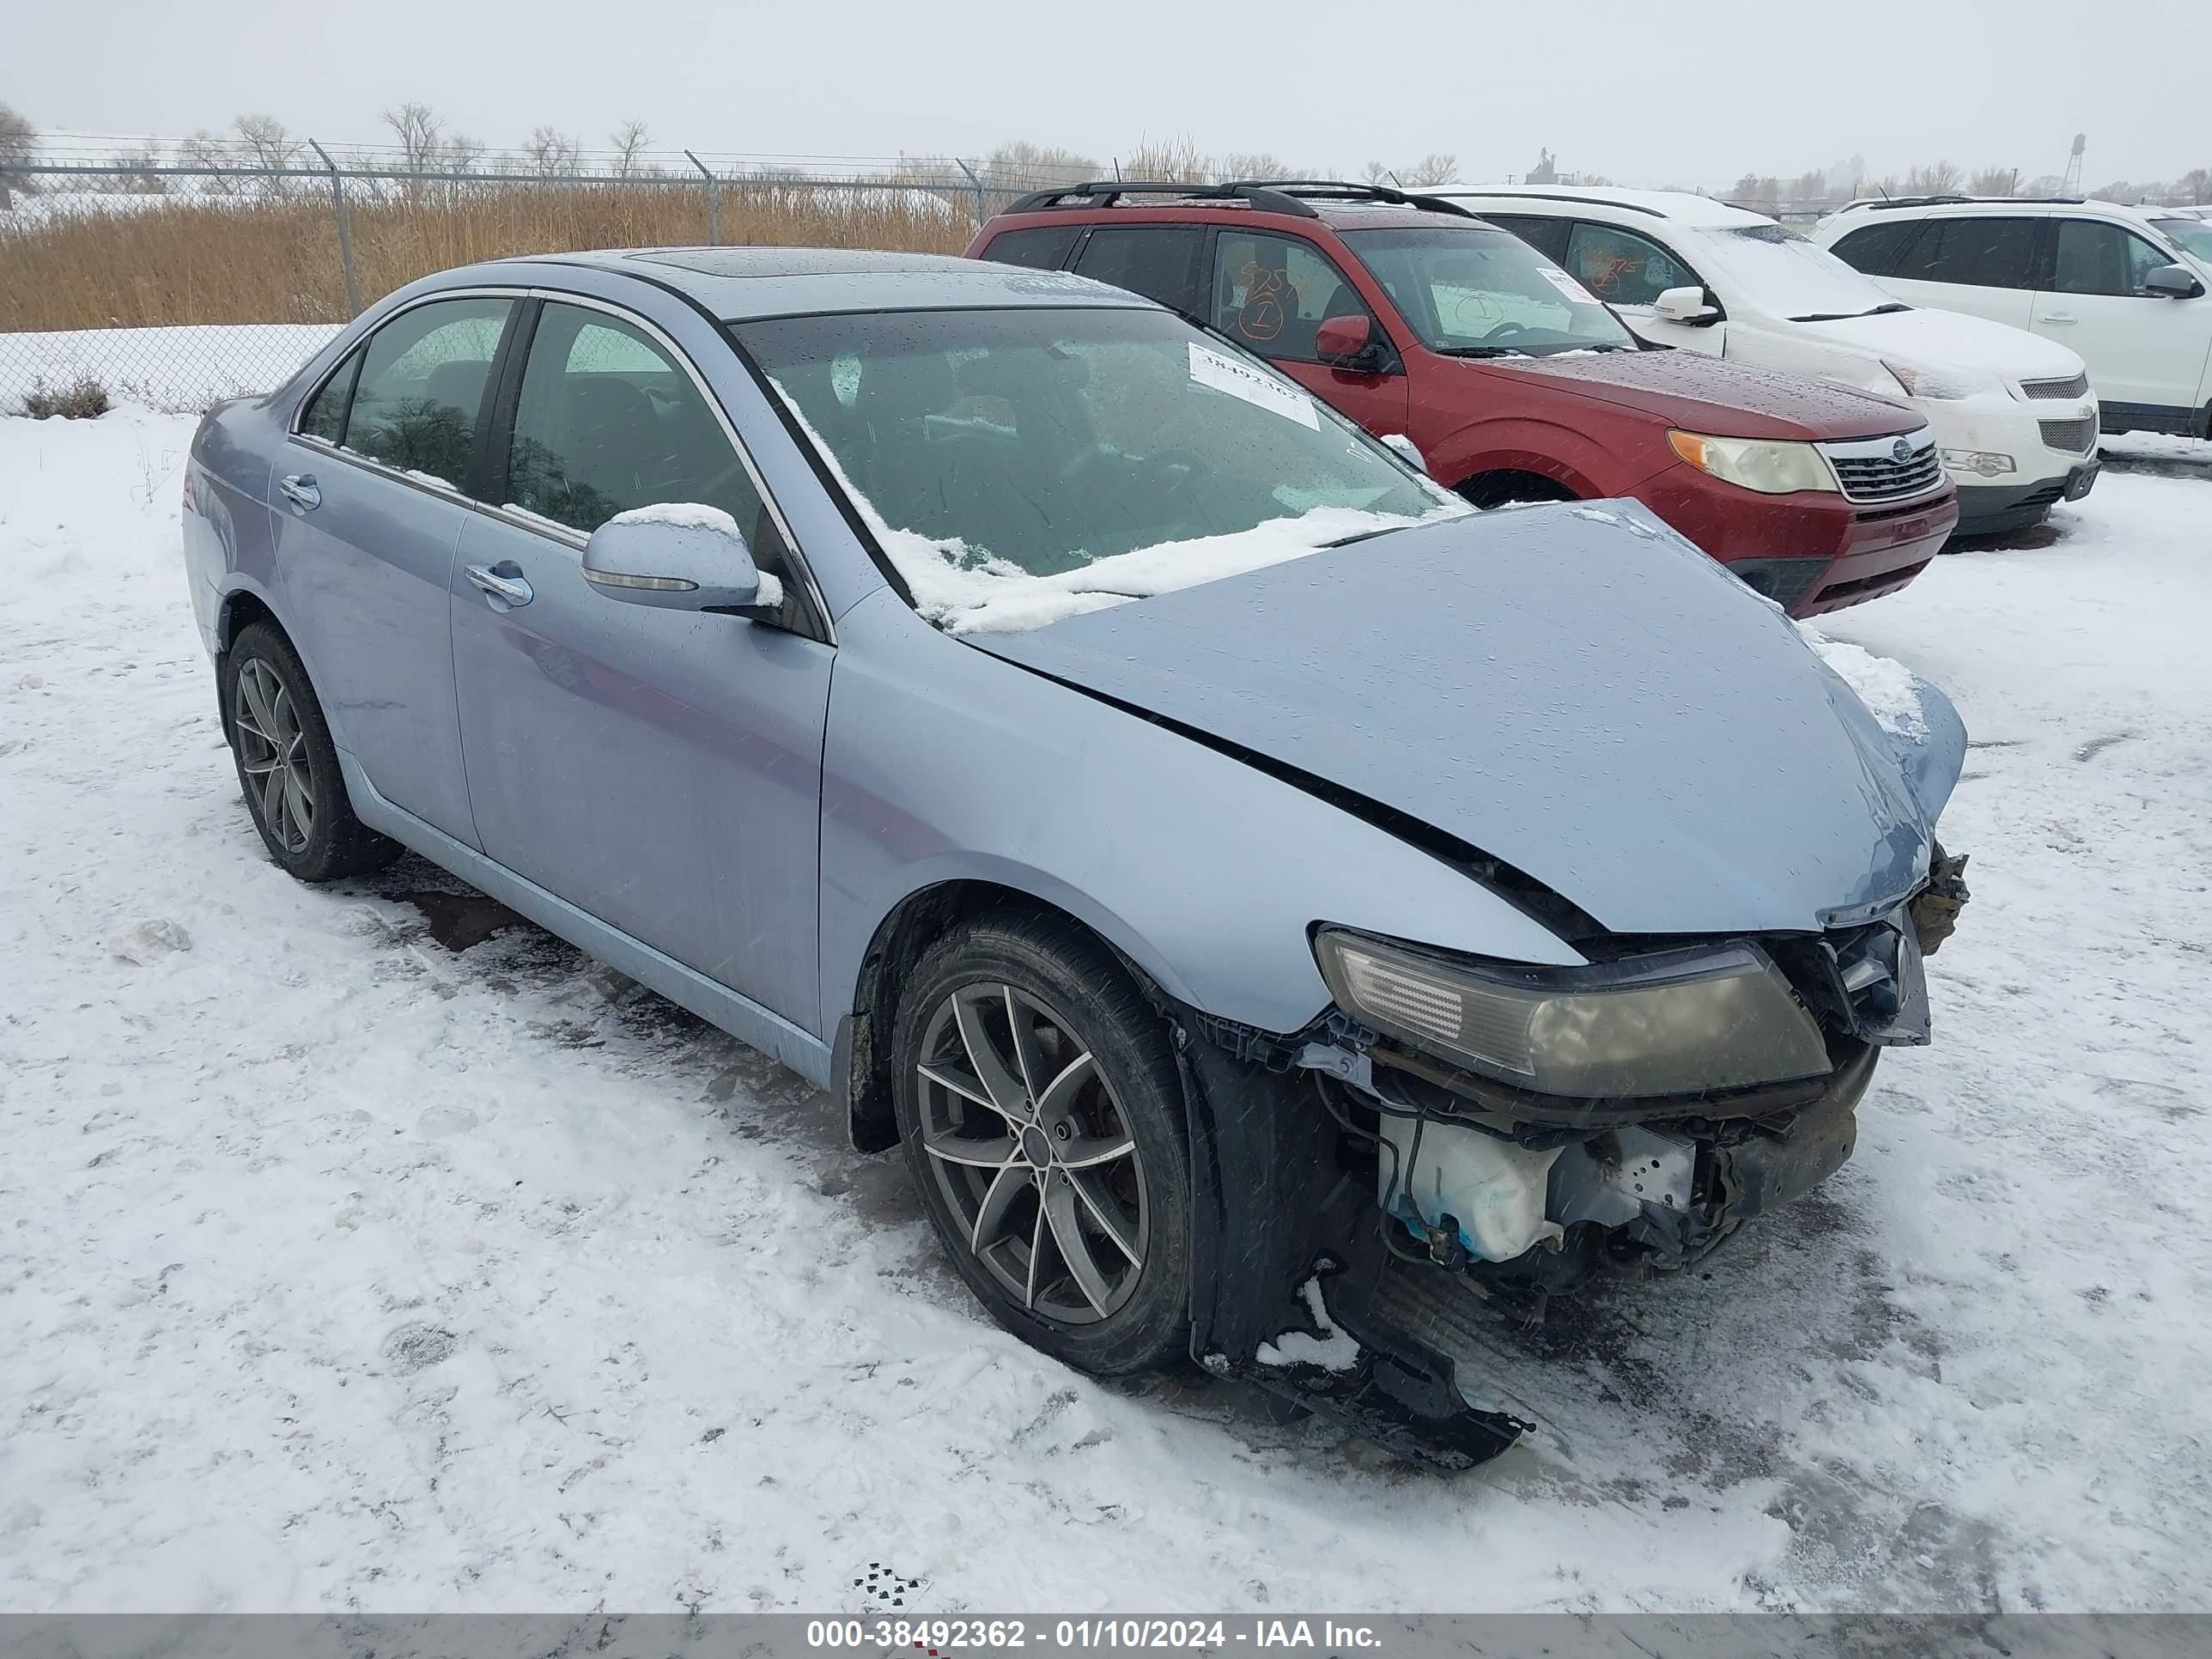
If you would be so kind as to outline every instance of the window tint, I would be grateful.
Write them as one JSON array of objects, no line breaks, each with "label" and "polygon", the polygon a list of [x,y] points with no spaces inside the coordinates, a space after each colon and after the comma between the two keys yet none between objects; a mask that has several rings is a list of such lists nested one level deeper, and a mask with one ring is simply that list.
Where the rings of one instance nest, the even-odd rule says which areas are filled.
[{"label": "window tint", "polygon": [[550,301],[541,311],[521,384],[509,456],[507,500],[537,514],[587,534],[622,511],[664,503],[697,503],[719,507],[732,515],[762,568],[786,575],[781,535],[716,415],[688,373],[643,331],[611,314]]},{"label": "window tint", "polygon": [[466,487],[473,460],[477,426],[495,355],[514,302],[505,299],[466,299],[424,304],[403,313],[372,336],[366,347],[343,439],[347,447],[394,468],[421,473],[459,489]]},{"label": "window tint", "polygon": [[1079,274],[1135,292],[1188,316],[1196,313],[1197,268],[1205,233],[1196,227],[1158,226],[1155,227],[1101,227],[1093,230],[1074,267]]},{"label": "window tint", "polygon": [[1282,361],[1318,362],[1317,335],[1322,322],[1340,317],[1367,316],[1372,340],[1388,337],[1370,310],[1328,256],[1304,240],[1273,234],[1224,230],[1218,235],[1212,293],[1212,320],[1217,328],[1262,356]]},{"label": "window tint", "polygon": [[2059,293],[2135,296],[2145,294],[2142,281],[2149,272],[2173,262],[2154,245],[2118,226],[2104,222],[2068,219],[2058,226],[2053,288]]},{"label": "window tint", "polygon": [[1566,270],[1603,301],[1621,305],[1650,305],[1670,288],[1704,286],[1699,278],[1660,245],[1636,233],[1610,225],[1577,222],[1568,240]]},{"label": "window tint", "polygon": [[2003,289],[2032,288],[2039,221],[2025,218],[1960,216],[1925,221],[1923,233],[1898,262],[1893,273],[1898,279]]},{"label": "window tint", "polygon": [[336,444],[342,441],[348,404],[362,355],[356,349],[330,378],[308,404],[301,419],[300,432]]},{"label": "window tint", "polygon": [[1557,262],[1564,262],[1571,221],[1536,216],[1505,215],[1485,212],[1480,216],[1486,222],[1509,231]]},{"label": "window tint", "polygon": [[1026,228],[1003,232],[987,246],[981,257],[990,260],[1042,270],[1060,270],[1083,228],[1079,224]]},{"label": "window tint", "polygon": [[1855,229],[1835,243],[1831,251],[1848,264],[1869,276],[1895,276],[1898,262],[1922,228],[1918,220],[1884,222]]}]

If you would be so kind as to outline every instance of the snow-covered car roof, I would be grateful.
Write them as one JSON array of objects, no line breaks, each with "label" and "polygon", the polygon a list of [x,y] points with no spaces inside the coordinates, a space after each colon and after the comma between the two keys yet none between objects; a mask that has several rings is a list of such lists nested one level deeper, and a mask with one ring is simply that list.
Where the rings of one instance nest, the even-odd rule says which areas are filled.
[{"label": "snow-covered car roof", "polygon": [[1632,189],[1608,186],[1530,185],[1449,186],[1430,192],[1448,198],[1469,200],[1522,198],[1534,204],[1609,206],[1694,225],[1727,227],[1773,222],[1765,216],[1695,192]]}]

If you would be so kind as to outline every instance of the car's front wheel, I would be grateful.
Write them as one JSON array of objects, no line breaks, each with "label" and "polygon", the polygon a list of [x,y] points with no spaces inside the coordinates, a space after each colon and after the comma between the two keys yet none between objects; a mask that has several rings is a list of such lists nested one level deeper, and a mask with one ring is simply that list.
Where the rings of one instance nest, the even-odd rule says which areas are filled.
[{"label": "car's front wheel", "polygon": [[275,626],[262,621],[242,629],[223,660],[223,704],[241,787],[256,827],[276,864],[301,880],[320,883],[388,865],[404,850],[399,844],[363,826],[352,811],[328,726],[301,660],[289,640]]},{"label": "car's front wheel", "polygon": [[910,1175],[960,1274],[994,1316],[1022,1339],[1081,1370],[1103,1376],[1143,1371],[1187,1353],[1191,1237],[1188,1158],[1178,1076],[1163,1021],[1109,953],[1070,927],[1042,917],[1011,914],[969,923],[939,940],[918,963],[900,999],[894,1039],[896,1107]]}]

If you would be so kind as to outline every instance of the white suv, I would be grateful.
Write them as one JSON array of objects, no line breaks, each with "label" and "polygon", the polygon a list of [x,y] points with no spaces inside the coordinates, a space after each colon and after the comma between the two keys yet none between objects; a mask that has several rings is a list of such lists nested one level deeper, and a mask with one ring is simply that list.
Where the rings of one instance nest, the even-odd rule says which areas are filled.
[{"label": "white suv", "polygon": [[2094,483],[2099,411],[2079,356],[2025,331],[1908,306],[1800,234],[1760,216],[1691,193],[1554,186],[1492,186],[1437,191],[1537,246],[1595,291],[1644,340],[1869,390],[1912,405],[1931,427],[1958,489],[1962,535],[2013,531],[2041,520],[2057,501],[2080,499]]},{"label": "white suv", "polygon": [[2101,402],[2104,428],[2212,436],[2212,225],[2189,210],[2168,210],[2092,201],[1949,198],[1856,203],[1820,222],[1814,239],[1902,299],[2024,327],[2068,344],[2086,360]]}]

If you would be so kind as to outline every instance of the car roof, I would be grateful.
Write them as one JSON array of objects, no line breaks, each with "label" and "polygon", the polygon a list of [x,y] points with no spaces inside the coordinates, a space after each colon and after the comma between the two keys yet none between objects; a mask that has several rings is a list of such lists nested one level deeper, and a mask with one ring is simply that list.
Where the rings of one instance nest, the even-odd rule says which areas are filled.
[{"label": "car roof", "polygon": [[1689,191],[1641,190],[1609,186],[1539,185],[1440,186],[1431,193],[1455,200],[1525,204],[1530,210],[1568,216],[1577,208],[1609,208],[1618,210],[1627,223],[1638,217],[1653,217],[1709,228],[1729,228],[1774,222],[1769,217],[1717,199]]},{"label": "car roof", "polygon": [[1310,211],[1293,215],[1275,210],[1261,202],[1200,197],[1148,196],[1109,203],[1074,203],[1005,212],[990,222],[1002,232],[1032,223],[1073,222],[1089,225],[1123,220],[1132,222],[1194,222],[1228,223],[1257,216],[1273,228],[1291,229],[1318,223],[1336,231],[1382,228],[1457,228],[1484,231],[1497,230],[1474,217],[1387,204],[1298,198]]},{"label": "car roof", "polygon": [[532,256],[520,264],[586,265],[673,288],[724,320],[735,322],[782,316],[858,312],[1082,305],[1159,309],[1141,296],[1078,276],[998,264],[953,256],[780,246],[776,247],[682,247],[602,251]]}]

